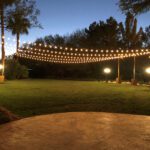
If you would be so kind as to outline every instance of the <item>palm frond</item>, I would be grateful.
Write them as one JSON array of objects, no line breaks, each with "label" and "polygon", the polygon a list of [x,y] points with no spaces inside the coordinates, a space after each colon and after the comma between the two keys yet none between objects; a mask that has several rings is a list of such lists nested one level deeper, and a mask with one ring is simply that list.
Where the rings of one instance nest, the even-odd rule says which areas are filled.
[{"label": "palm frond", "polygon": [[129,12],[135,15],[136,15],[150,11],[150,0],[120,0],[118,4],[123,13],[127,14]]}]

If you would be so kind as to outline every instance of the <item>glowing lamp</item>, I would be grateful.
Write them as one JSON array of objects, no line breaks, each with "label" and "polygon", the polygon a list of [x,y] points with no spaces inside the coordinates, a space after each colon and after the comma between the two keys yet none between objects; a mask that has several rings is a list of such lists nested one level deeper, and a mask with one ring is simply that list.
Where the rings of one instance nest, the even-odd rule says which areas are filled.
[{"label": "glowing lamp", "polygon": [[0,65],[0,69],[1,71],[4,67],[1,63]]},{"label": "glowing lamp", "polygon": [[148,74],[150,74],[150,67],[146,68],[145,72]]},{"label": "glowing lamp", "polygon": [[111,69],[109,68],[105,68],[104,71],[105,74],[110,74],[111,73]]}]

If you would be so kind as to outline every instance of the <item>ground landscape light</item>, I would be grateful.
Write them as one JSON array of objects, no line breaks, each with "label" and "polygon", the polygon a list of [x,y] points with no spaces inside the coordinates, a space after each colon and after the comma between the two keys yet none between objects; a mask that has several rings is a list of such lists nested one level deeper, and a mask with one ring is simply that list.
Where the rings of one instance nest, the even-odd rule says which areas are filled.
[{"label": "ground landscape light", "polygon": [[105,68],[104,71],[105,74],[110,74],[111,73],[111,69],[109,68]]},{"label": "ground landscape light", "polygon": [[150,67],[147,67],[149,68],[145,68],[147,69],[145,70],[147,74],[150,74]]},{"label": "ground landscape light", "polygon": [[3,65],[1,63],[0,66],[0,70],[3,69]]}]

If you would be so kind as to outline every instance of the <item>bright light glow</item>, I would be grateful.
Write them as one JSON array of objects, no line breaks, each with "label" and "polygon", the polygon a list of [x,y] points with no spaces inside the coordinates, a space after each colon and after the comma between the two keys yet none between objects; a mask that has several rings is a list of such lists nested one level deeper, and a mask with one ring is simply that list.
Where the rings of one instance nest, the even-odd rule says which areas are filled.
[{"label": "bright light glow", "polygon": [[3,69],[3,65],[1,63],[0,66],[0,70]]},{"label": "bright light glow", "polygon": [[109,68],[105,68],[104,71],[105,74],[110,74],[111,73],[111,69]]},{"label": "bright light glow", "polygon": [[146,73],[150,74],[150,67],[145,70],[146,72]]}]

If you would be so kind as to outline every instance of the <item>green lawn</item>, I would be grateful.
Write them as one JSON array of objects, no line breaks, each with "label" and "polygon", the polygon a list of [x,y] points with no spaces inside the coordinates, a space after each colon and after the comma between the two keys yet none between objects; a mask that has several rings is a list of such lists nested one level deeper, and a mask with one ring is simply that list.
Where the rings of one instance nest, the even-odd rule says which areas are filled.
[{"label": "green lawn", "polygon": [[22,117],[26,117],[36,115],[55,113],[61,112],[80,111],[96,111],[111,112],[122,113],[137,114],[150,115],[150,88],[145,86],[133,86],[125,84],[117,85],[119,84],[110,84],[93,81],[68,81],[46,80],[23,80],[21,81],[8,81],[4,84],[0,84],[0,105],[5,107],[10,110],[14,113]]}]

